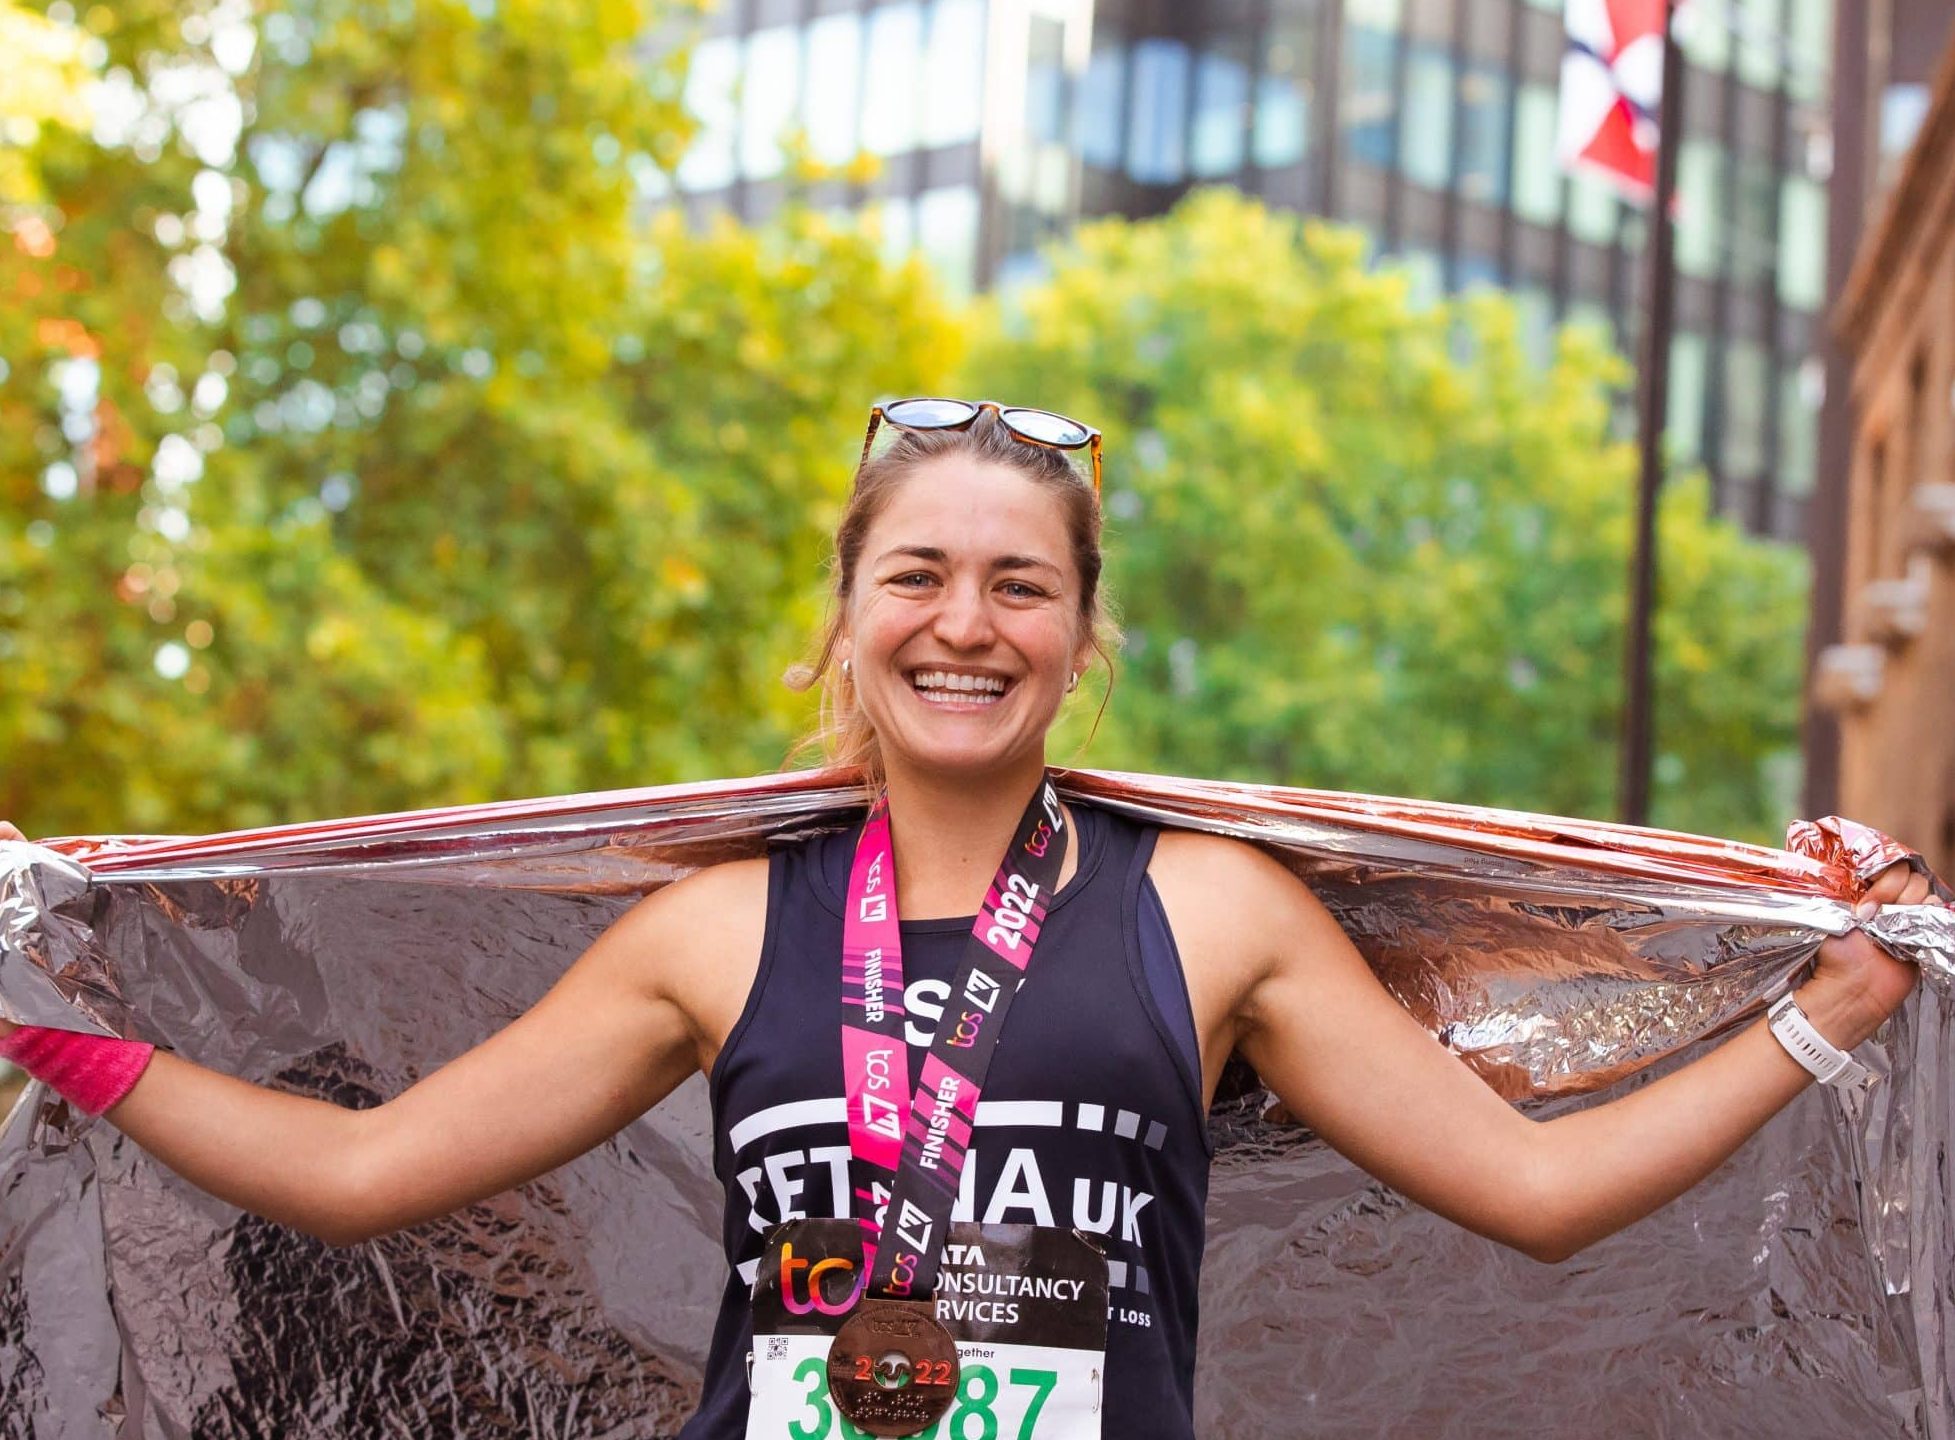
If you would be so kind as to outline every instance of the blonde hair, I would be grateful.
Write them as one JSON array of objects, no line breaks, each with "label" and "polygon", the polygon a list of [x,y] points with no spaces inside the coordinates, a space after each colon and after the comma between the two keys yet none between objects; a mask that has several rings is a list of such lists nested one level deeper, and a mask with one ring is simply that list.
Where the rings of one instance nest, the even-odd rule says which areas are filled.
[{"label": "blonde hair", "polygon": [[831,567],[835,578],[828,615],[811,659],[790,668],[783,679],[797,693],[821,685],[817,727],[791,749],[789,765],[815,753],[835,765],[860,767],[865,788],[872,794],[881,788],[885,774],[875,729],[856,702],[852,680],[834,663],[867,534],[899,486],[922,464],[951,455],[1008,466],[1049,492],[1059,501],[1081,585],[1078,617],[1095,653],[1108,668],[1109,684],[1094,721],[1095,731],[1111,693],[1112,654],[1121,639],[1111,608],[1102,596],[1102,518],[1097,495],[1062,452],[1019,440],[987,410],[966,430],[896,431],[894,443],[862,464],[837,529]]}]

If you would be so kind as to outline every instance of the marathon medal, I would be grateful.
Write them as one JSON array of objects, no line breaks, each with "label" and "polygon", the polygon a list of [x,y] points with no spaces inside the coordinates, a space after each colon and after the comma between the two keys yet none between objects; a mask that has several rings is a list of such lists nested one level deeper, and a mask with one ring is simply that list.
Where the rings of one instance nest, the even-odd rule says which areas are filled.
[{"label": "marathon medal", "polygon": [[929,1301],[864,1298],[857,1304],[834,1339],[828,1362],[829,1390],[837,1409],[862,1431],[878,1437],[913,1436],[932,1426],[949,1408],[957,1392],[960,1368],[955,1341],[944,1325],[935,1318]]},{"label": "marathon medal", "polygon": [[911,1094],[904,1011],[900,932],[886,796],[872,808],[856,852],[843,922],[843,1055],[857,1215],[868,1283],[831,1345],[826,1373],[834,1405],[856,1427],[875,1436],[915,1436],[941,1419],[959,1392],[960,1365],[955,1340],[933,1311],[932,1302],[980,1092],[1014,994],[1023,981],[1071,839],[1050,777],[1041,777],[981,908],[951,992],[971,998],[963,1026],[940,1025]]}]

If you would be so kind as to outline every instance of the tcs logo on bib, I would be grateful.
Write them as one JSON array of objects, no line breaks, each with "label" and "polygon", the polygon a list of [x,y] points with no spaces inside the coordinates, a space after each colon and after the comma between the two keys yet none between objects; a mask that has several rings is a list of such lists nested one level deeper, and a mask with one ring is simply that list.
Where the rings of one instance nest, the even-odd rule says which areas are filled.
[{"label": "tcs logo on bib", "polygon": [[[853,1308],[861,1282],[853,1261],[833,1257],[814,1262],[794,1256],[791,1243],[785,1243],[781,1251],[779,1286],[783,1305],[791,1313],[804,1316],[814,1310],[829,1316],[841,1316]],[[798,1293],[795,1277],[802,1270],[807,1273]]]}]

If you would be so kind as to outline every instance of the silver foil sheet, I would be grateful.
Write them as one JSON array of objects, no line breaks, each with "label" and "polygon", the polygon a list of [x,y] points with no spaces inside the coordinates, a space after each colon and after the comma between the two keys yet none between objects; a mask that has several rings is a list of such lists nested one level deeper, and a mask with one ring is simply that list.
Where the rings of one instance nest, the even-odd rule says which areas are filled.
[{"label": "silver foil sheet", "polygon": [[[1217,1105],[1198,1393],[1199,1433],[1222,1436],[1951,1436],[1948,1194],[1955,916],[1920,906],[1882,912],[1874,936],[1921,965],[1929,982],[1865,1052],[1879,1079],[1863,1093],[1808,1092],[1691,1195],[1562,1266],[1540,1266],[1408,1205],[1274,1111],[1250,1075],[1234,1073]],[[696,1079],[606,1144],[522,1191],[361,1247],[335,1249],[202,1196],[113,1132],[31,1085],[0,1136],[0,1436],[17,1437],[667,1436],[690,1410],[724,1275],[703,1083]],[[14,1019],[140,1036],[231,1074],[353,1105],[374,1105],[512,1019],[635,899],[698,866],[762,851],[771,837],[847,822],[862,798],[848,776],[819,773],[357,819],[198,839],[98,838],[0,846],[0,1009]],[[1853,920],[1849,901],[1899,850],[1874,833],[1831,821],[1794,831],[1795,853],[1587,822],[1368,797],[1075,771],[1065,788],[1145,819],[1236,834],[1280,854],[1336,914],[1396,996],[1505,1097],[1546,1113],[1642,1085],[1745,1019]]]}]

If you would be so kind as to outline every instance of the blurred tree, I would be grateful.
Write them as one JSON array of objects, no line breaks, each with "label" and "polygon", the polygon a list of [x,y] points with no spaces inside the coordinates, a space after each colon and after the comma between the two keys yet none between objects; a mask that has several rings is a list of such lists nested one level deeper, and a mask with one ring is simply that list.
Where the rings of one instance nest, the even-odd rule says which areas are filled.
[{"label": "blurred tree", "polygon": [[58,25],[10,0],[0,0],[0,54],[7,57],[6,84],[0,87],[0,195],[24,200],[38,194],[33,171],[23,152],[39,136],[42,125],[51,123],[74,127],[87,123],[87,108],[82,97],[88,74],[83,37],[72,28]]},{"label": "blurred tree", "polygon": [[[1230,191],[1198,193],[1161,222],[1093,224],[1055,254],[1046,281],[992,303],[960,393],[997,394],[1075,414],[1108,430],[1109,573],[1128,628],[1115,694],[1087,763],[1455,800],[1602,817],[1613,812],[1634,449],[1608,438],[1611,394],[1627,375],[1594,335],[1564,332],[1546,369],[1529,363],[1512,302],[1492,294],[1421,310],[1401,273],[1364,268],[1360,237],[1272,212]],[[1705,486],[1688,476],[1669,485],[1662,510],[1662,609],[1659,624],[1659,824],[1775,839],[1781,835],[1799,710],[1804,557],[1708,516]],[[1094,708],[1085,704],[1071,725],[1082,736]]]},{"label": "blurred tree", "polygon": [[[0,127],[0,812],[34,831],[203,828],[750,770],[774,765],[809,710],[776,683],[818,618],[820,565],[868,398],[944,388],[967,329],[916,266],[888,267],[871,231],[795,208],[765,230],[687,229],[661,199],[690,127],[679,106],[687,6],[634,0],[582,5],[199,0],[27,11],[1,0],[0,27],[31,60]],[[1420,313],[1397,275],[1364,271],[1355,240],[1213,193],[1159,222],[1089,228],[1044,283],[988,309],[967,387],[1077,410],[1111,430],[1115,579],[1130,614],[1126,679],[1095,761],[1607,814],[1611,807],[1630,454],[1605,438],[1617,365],[1594,340],[1570,334],[1545,372],[1526,363],[1512,310],[1491,298]],[[1666,501],[1660,800],[1668,823],[1758,834],[1775,820],[1768,765],[1789,752],[1796,701],[1799,559],[1705,519],[1701,487],[1679,483]]]},{"label": "blurred tree", "polygon": [[0,416],[0,811],[30,830],[193,829],[767,768],[809,713],[777,683],[816,621],[819,563],[852,459],[847,439],[875,391],[936,387],[961,332],[918,268],[885,265],[872,232],[796,210],[765,231],[689,233],[655,202],[691,131],[678,101],[686,52],[672,44],[692,6],[621,0],[586,6],[301,0],[249,7],[227,0],[137,0],[75,12],[58,0],[32,21],[58,63],[84,70],[85,113],[7,129],[0,237]]}]

